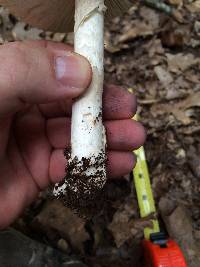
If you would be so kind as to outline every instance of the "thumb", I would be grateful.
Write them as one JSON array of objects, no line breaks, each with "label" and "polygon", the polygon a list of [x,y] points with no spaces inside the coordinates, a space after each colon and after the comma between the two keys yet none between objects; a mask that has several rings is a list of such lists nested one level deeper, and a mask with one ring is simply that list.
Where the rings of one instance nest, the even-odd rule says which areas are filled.
[{"label": "thumb", "polygon": [[30,41],[26,42],[16,42],[0,46],[0,117],[9,114],[7,113],[15,112],[22,108],[26,103],[31,104],[42,104],[68,98],[72,99],[82,94],[89,84],[91,80],[91,68],[87,60],[83,57],[72,52],[70,47],[66,45],[42,41]]}]

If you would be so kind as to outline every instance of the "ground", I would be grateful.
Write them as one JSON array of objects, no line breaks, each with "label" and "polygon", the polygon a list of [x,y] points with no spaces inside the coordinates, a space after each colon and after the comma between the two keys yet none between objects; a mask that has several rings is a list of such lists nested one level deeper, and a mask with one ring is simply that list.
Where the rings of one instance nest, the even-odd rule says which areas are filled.
[{"label": "ground", "polygon": [[[138,98],[138,111],[141,120],[147,130],[147,138],[145,149],[155,198],[162,226],[180,245],[188,262],[188,266],[195,267],[200,267],[200,200],[200,90],[200,1],[169,0],[165,3],[170,5],[171,16],[147,6],[147,1],[134,3],[128,14],[121,18],[116,18],[107,25],[105,36],[105,76],[107,82],[123,85],[127,89],[132,87]],[[88,265],[98,267],[117,266],[143,266],[141,243],[144,227],[149,224],[149,220],[140,220],[135,191],[131,175],[122,180],[110,181],[106,187],[106,205],[105,210],[91,221],[84,221],[62,206],[60,202],[51,198],[49,191],[41,193],[40,197],[12,227],[29,237],[56,249],[67,255],[74,255]],[[62,34],[53,34],[32,28],[14,18],[1,8],[0,13],[0,42],[29,39],[50,39],[56,41],[71,42],[73,36]]]}]

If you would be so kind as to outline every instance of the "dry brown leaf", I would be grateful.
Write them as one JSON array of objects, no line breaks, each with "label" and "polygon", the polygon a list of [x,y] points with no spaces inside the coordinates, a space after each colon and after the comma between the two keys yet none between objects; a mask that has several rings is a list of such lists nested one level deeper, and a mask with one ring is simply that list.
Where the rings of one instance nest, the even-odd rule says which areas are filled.
[{"label": "dry brown leaf", "polygon": [[190,146],[188,151],[187,152],[188,164],[189,164],[192,171],[195,177],[198,177],[196,178],[200,179],[200,156],[199,158],[200,150],[200,146],[197,148],[193,146]]},{"label": "dry brown leaf", "polygon": [[196,0],[198,1],[195,1],[187,5],[186,6],[187,9],[192,13],[196,13],[200,12],[200,0]]},{"label": "dry brown leaf", "polygon": [[114,215],[113,219],[111,223],[108,227],[108,228],[112,233],[117,247],[118,247],[122,246],[125,242],[136,236],[140,235],[141,238],[143,235],[143,231],[145,227],[152,227],[152,224],[151,219],[154,218],[154,214],[153,214],[146,218],[142,219],[133,219],[133,217],[135,213],[135,207],[129,198],[129,202],[121,205]]},{"label": "dry brown leaf", "polygon": [[141,238],[143,235],[144,228],[149,227],[151,228],[153,226],[151,220],[154,216],[153,217],[153,213],[151,218],[142,219],[134,220],[129,218],[128,216],[126,219],[124,213],[116,212],[113,219],[112,223],[110,224],[108,228],[112,233],[114,237],[116,245],[118,248],[123,245],[126,241],[130,240],[130,239],[139,235],[140,235]]},{"label": "dry brown leaf", "polygon": [[185,108],[185,109],[196,106],[199,107],[200,107],[200,91],[198,92],[197,92],[191,95],[183,101],[181,102],[180,107],[181,108]]},{"label": "dry brown leaf", "polygon": [[110,43],[109,41],[105,41],[104,44],[105,42],[105,50],[109,52],[110,53],[115,53],[120,51],[121,50],[120,47],[115,46]]},{"label": "dry brown leaf", "polygon": [[183,0],[168,0],[168,2],[172,5],[178,6],[182,6],[183,4]]},{"label": "dry brown leaf", "polygon": [[194,73],[195,72],[188,70],[190,71],[186,72],[184,76],[185,76],[185,79],[193,83],[200,84],[200,79],[199,75]]},{"label": "dry brown leaf", "polygon": [[106,51],[108,51],[110,53],[115,53],[120,51],[120,47],[116,46],[113,45],[110,39],[110,35],[109,32],[105,32],[104,39],[104,44]]},{"label": "dry brown leaf", "polygon": [[154,31],[159,28],[159,21],[160,23],[159,13],[157,12],[153,9],[149,8],[145,6],[143,6],[140,10],[140,15],[146,23],[148,25],[150,25],[152,30]]},{"label": "dry brown leaf", "polygon": [[148,36],[153,34],[153,30],[151,26],[152,25],[148,25],[145,23],[141,22],[131,28],[119,37],[119,42],[121,43],[129,41],[141,36],[143,37]]},{"label": "dry brown leaf", "polygon": [[194,25],[194,29],[197,35],[200,36],[200,21],[195,21]]},{"label": "dry brown leaf", "polygon": [[175,104],[163,104],[153,105],[151,109],[152,114],[156,115],[157,114],[165,114],[163,113],[173,114],[176,118],[176,119],[180,121],[185,125],[187,125],[191,123],[191,119],[189,115],[191,115],[186,112],[187,109],[194,107],[200,107],[200,92],[197,92],[189,96],[185,99]]},{"label": "dry brown leaf", "polygon": [[184,23],[184,18],[182,14],[179,10],[175,9],[172,11],[172,16],[176,21],[180,23]]},{"label": "dry brown leaf", "polygon": [[59,233],[60,237],[67,240],[72,246],[76,250],[83,251],[83,243],[89,239],[89,235],[85,229],[85,221],[76,215],[69,209],[64,206],[61,202],[57,200],[48,201],[42,210],[39,215],[37,215],[32,223],[32,226],[38,228],[48,235],[49,232]]},{"label": "dry brown leaf", "polygon": [[174,209],[170,211],[168,207],[172,205],[173,205],[170,200],[166,199],[162,199],[159,204],[159,207],[161,211],[162,217],[165,223],[165,225],[171,238],[175,240],[180,246],[189,265],[187,266],[194,267],[199,267],[200,265],[200,247],[198,243],[196,241],[193,235],[193,232],[192,221],[188,212],[184,207],[180,206],[179,206]]},{"label": "dry brown leaf", "polygon": [[184,55],[183,53],[179,53],[174,55],[172,54],[166,53],[168,66],[169,71],[176,73],[178,73],[182,72],[195,65],[200,63],[200,58],[196,58],[193,54],[189,53]]},{"label": "dry brown leaf", "polygon": [[166,86],[173,82],[173,78],[171,74],[161,66],[156,66],[154,69],[155,72],[158,78],[163,85]]},{"label": "dry brown leaf", "polygon": [[171,48],[175,47],[183,47],[185,39],[184,32],[177,29],[178,30],[174,30],[170,29],[171,30],[164,31],[161,33],[161,37],[162,43],[166,46]]}]

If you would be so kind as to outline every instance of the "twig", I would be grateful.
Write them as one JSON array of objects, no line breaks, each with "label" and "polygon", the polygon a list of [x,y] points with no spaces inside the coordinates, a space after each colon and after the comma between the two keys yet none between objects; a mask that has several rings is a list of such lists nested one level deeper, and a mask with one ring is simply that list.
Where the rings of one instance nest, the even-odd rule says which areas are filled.
[{"label": "twig", "polygon": [[167,14],[168,15],[172,15],[173,11],[173,8],[170,6],[164,3],[159,0],[143,0],[144,4],[148,6],[163,12]]},{"label": "twig", "polygon": [[143,0],[144,5],[148,6],[152,8],[160,11],[172,17],[177,21],[181,23],[183,23],[183,18],[180,12],[176,9],[175,9],[169,5],[168,5],[160,0]]}]

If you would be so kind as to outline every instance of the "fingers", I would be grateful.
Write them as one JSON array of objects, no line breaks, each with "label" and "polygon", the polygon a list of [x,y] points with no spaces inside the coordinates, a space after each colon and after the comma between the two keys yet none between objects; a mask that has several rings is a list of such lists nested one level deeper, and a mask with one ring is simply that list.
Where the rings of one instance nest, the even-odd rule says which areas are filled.
[{"label": "fingers", "polygon": [[64,151],[62,149],[58,149],[53,151],[50,159],[49,168],[49,174],[50,180],[54,183],[60,182],[65,176],[66,174],[66,170],[65,172],[67,162],[64,155]]},{"label": "fingers", "polygon": [[125,175],[130,173],[133,169],[136,163],[136,159],[135,155],[131,152],[112,151],[109,151],[108,154],[107,168],[107,172],[108,178],[119,178]]},{"label": "fingers", "polygon": [[137,107],[136,99],[135,95],[134,95],[130,93],[126,90],[124,88],[113,85],[108,85],[110,86],[105,86],[103,97],[103,104],[104,102],[103,109],[103,114],[104,118],[108,120],[123,119],[132,118],[132,116],[136,113]]},{"label": "fingers", "polygon": [[[103,102],[103,115],[104,119],[108,120],[117,119],[125,119],[130,118],[135,114],[137,107],[136,101],[136,97],[121,87],[113,85],[108,85],[104,87]],[[44,105],[40,105],[40,108],[43,114],[46,118],[51,118],[69,116],[71,115],[72,103],[73,102],[68,100],[66,101],[62,101],[62,102]]]},{"label": "fingers", "polygon": [[52,146],[53,147],[59,149],[63,149],[70,146],[71,136],[71,120],[68,118],[59,118],[57,119],[51,119],[47,121],[46,131],[49,141]]},{"label": "fingers", "polygon": [[20,153],[23,158],[25,166],[29,169],[29,171],[34,178],[37,184],[40,189],[44,189],[48,184],[48,173],[49,159],[51,152],[51,147],[46,136],[45,131],[45,121],[36,107],[34,106],[26,112],[19,114],[19,116],[15,116],[15,122],[13,126],[13,133],[15,136]]},{"label": "fingers", "polygon": [[[107,154],[108,155],[107,168],[107,172],[108,178],[118,178],[131,172],[136,162],[136,160],[134,154],[130,152],[109,151]],[[55,183],[59,182],[64,178],[66,174],[65,170],[66,166],[67,163],[63,153],[63,150],[54,150],[51,156],[50,162],[49,173],[50,178],[53,183]]]},{"label": "fingers", "polygon": [[[146,135],[144,128],[140,123],[130,119],[126,120],[106,121],[105,125],[107,136],[107,141],[108,149],[112,150],[125,151],[131,151],[138,148],[144,143]],[[70,146],[70,136],[71,122],[69,118],[60,118],[56,119],[49,119],[47,123],[47,135],[50,142],[53,147],[58,149],[62,149]]]},{"label": "fingers", "polygon": [[86,89],[90,82],[91,78],[91,68],[87,60],[79,55],[72,52],[69,46],[62,45],[49,42],[32,42],[16,42],[0,46],[0,98],[1,102],[0,109],[0,115],[6,115],[10,112],[14,112],[24,106],[24,103],[37,104],[52,102],[62,99],[71,99],[80,95]]},{"label": "fingers", "polygon": [[67,116],[71,116],[72,110],[72,105],[73,101],[68,99],[67,100],[63,100],[52,103],[39,105],[39,108],[41,112],[45,118],[55,118]]},{"label": "fingers", "polygon": [[146,137],[146,133],[143,126],[138,122],[133,120],[127,119],[129,120],[105,121],[107,139],[108,143],[108,149],[123,151],[132,151],[140,147],[144,142]]}]

